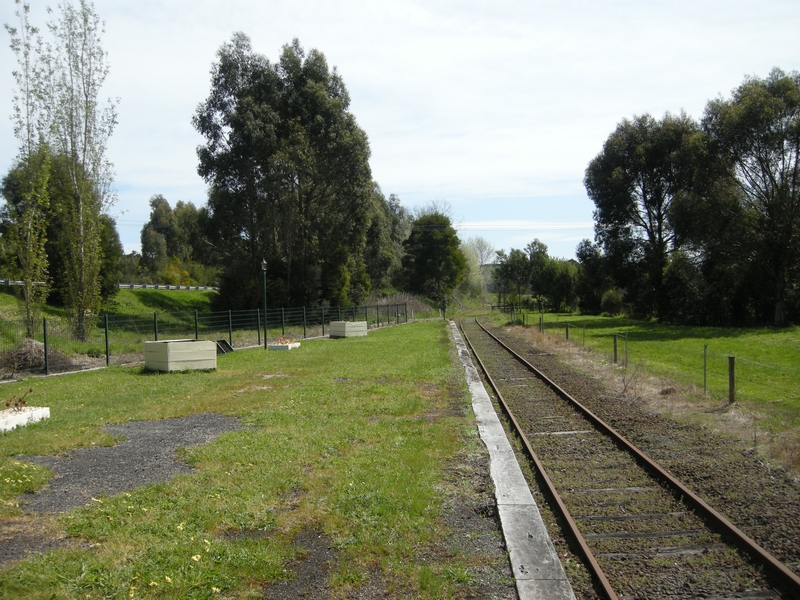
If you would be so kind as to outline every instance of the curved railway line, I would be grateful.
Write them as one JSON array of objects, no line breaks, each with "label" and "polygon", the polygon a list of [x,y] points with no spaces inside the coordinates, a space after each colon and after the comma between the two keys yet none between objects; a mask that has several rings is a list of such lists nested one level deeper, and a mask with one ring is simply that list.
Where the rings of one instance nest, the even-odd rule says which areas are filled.
[{"label": "curved railway line", "polygon": [[[527,456],[535,481],[529,482],[533,490],[544,485],[542,493],[559,524],[559,531],[551,531],[551,537],[563,539],[592,577],[577,577],[573,584],[576,596],[586,598],[636,599],[675,598],[800,598],[800,577],[784,563],[794,566],[800,550],[792,536],[797,523],[784,523],[783,533],[746,526],[780,551],[780,559],[767,552],[755,540],[615,430],[607,422],[530,363],[544,354],[528,347],[524,357],[475,321],[461,321],[461,330]],[[763,506],[764,512],[778,518],[793,518],[792,512],[778,501],[775,507]],[[672,448],[672,468],[683,460],[693,462],[689,452],[682,459],[681,448]],[[658,432],[647,431],[644,436],[658,436]]]}]

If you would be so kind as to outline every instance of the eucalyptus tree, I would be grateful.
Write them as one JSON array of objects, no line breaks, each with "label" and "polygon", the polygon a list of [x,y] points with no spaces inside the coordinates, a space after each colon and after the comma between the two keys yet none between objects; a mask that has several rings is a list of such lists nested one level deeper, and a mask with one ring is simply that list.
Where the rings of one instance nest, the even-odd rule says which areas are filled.
[{"label": "eucalyptus tree", "polygon": [[735,196],[741,210],[740,223],[744,228],[763,282],[770,288],[772,299],[772,320],[775,325],[783,325],[786,321],[785,301],[787,290],[800,282],[800,134],[800,72],[786,73],[776,68],[764,79],[749,77],[734,91],[730,99],[721,98],[708,103],[702,122],[703,129],[711,139],[718,156],[731,167],[739,191]]},{"label": "eucalyptus tree", "polygon": [[460,241],[449,217],[430,207],[419,212],[419,216],[413,221],[410,234],[403,244],[405,251],[402,263],[407,290],[429,298],[445,307],[449,296],[463,280],[466,272],[466,259],[461,249]]},{"label": "eucalyptus tree", "polygon": [[623,120],[605,142],[601,153],[588,164],[584,181],[588,194],[595,204],[595,235],[612,265],[616,262],[621,266],[614,272],[618,285],[639,296],[636,300],[644,313],[663,314],[663,275],[671,253],[678,245],[670,218],[670,209],[675,198],[691,190],[694,172],[694,140],[700,135],[698,125],[685,114],[673,115],[667,113],[660,122],[649,115],[636,116],[631,120]]},{"label": "eucalyptus tree", "polygon": [[220,306],[260,306],[261,260],[266,260],[271,301],[310,304],[321,301],[344,303],[362,300],[369,288],[363,255],[373,193],[367,137],[349,110],[350,97],[337,69],[330,70],[323,54],[313,49],[307,55],[297,40],[284,48],[277,64],[253,51],[248,36],[238,33],[217,52],[217,61],[212,65],[210,95],[197,109],[191,123],[206,139],[198,149],[199,173],[209,185],[207,230],[222,259]]}]

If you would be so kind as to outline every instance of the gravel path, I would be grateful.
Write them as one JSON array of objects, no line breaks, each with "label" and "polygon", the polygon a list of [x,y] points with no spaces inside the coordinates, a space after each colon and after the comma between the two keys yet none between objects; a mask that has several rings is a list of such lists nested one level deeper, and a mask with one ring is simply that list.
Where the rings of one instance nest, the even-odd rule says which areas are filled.
[{"label": "gravel path", "polygon": [[66,456],[21,457],[22,460],[48,466],[56,475],[45,489],[34,495],[25,495],[20,498],[24,509],[37,512],[61,512],[89,503],[93,497],[103,494],[114,495],[143,485],[165,481],[179,474],[190,473],[193,469],[188,465],[175,459],[178,448],[209,443],[222,433],[241,429],[239,419],[213,414],[198,414],[182,418],[153,421],[138,421],[115,425],[107,425],[103,431],[128,439],[111,447],[99,447],[79,449]]},{"label": "gravel path", "polygon": [[[112,495],[151,483],[166,481],[179,474],[191,473],[193,469],[176,458],[176,451],[180,448],[208,443],[223,433],[242,428],[238,419],[214,414],[199,414],[181,418],[153,421],[138,421],[117,425],[108,425],[103,429],[109,433],[128,438],[112,447],[98,447],[79,449],[67,455],[18,457],[23,460],[44,465],[54,471],[55,476],[41,493],[22,495],[19,500],[23,510],[40,513],[60,513],[91,502],[91,498],[104,494]],[[10,521],[0,523],[0,566],[31,554],[48,550],[66,543],[66,539],[54,539],[46,526],[32,528],[30,522]]]}]

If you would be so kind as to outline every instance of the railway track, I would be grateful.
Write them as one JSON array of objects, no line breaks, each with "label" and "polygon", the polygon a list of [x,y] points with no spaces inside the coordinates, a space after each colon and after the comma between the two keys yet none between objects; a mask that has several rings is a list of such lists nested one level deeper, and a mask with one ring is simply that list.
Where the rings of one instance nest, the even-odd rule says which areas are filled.
[{"label": "railway track", "polygon": [[629,599],[682,598],[800,598],[800,578],[670,474],[492,334],[473,321],[463,321],[460,325],[466,340],[484,372],[536,473],[531,487],[545,485],[543,494],[558,517],[562,531],[550,532],[553,537],[564,537],[592,576],[572,582],[577,596]]}]

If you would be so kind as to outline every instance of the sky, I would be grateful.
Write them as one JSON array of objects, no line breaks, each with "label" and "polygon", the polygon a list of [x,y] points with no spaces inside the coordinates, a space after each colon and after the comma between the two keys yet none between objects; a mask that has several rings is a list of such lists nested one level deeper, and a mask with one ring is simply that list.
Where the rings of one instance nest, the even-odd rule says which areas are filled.
[{"label": "sky", "polygon": [[[100,98],[119,98],[118,123],[106,152],[115,169],[116,202],[110,208],[126,252],[138,250],[141,228],[149,218],[149,198],[160,193],[173,205],[180,200],[200,206],[206,203],[206,185],[197,173],[196,149],[204,140],[191,126],[192,114],[210,92],[210,70],[220,46],[239,30],[250,36],[254,50],[276,62],[283,46],[297,38],[306,50],[319,49],[342,76],[351,97],[350,110],[370,140],[372,176],[387,197],[395,193],[410,211],[431,202],[447,203],[461,239],[481,236],[498,249],[521,248],[536,238],[545,243],[551,256],[571,259],[580,240],[593,238],[593,204],[583,188],[584,170],[622,119],[648,113],[657,118],[682,111],[699,120],[709,99],[728,96],[747,76],[766,77],[774,66],[787,71],[800,70],[800,2],[769,0],[684,1],[434,0],[168,0],[96,0],[94,6],[106,26],[102,41],[111,68]],[[18,153],[11,120],[14,58],[6,38],[0,49],[0,175],[8,172]],[[47,3],[31,0],[31,22],[45,30]],[[0,0],[0,22],[17,25],[14,0]]]}]

